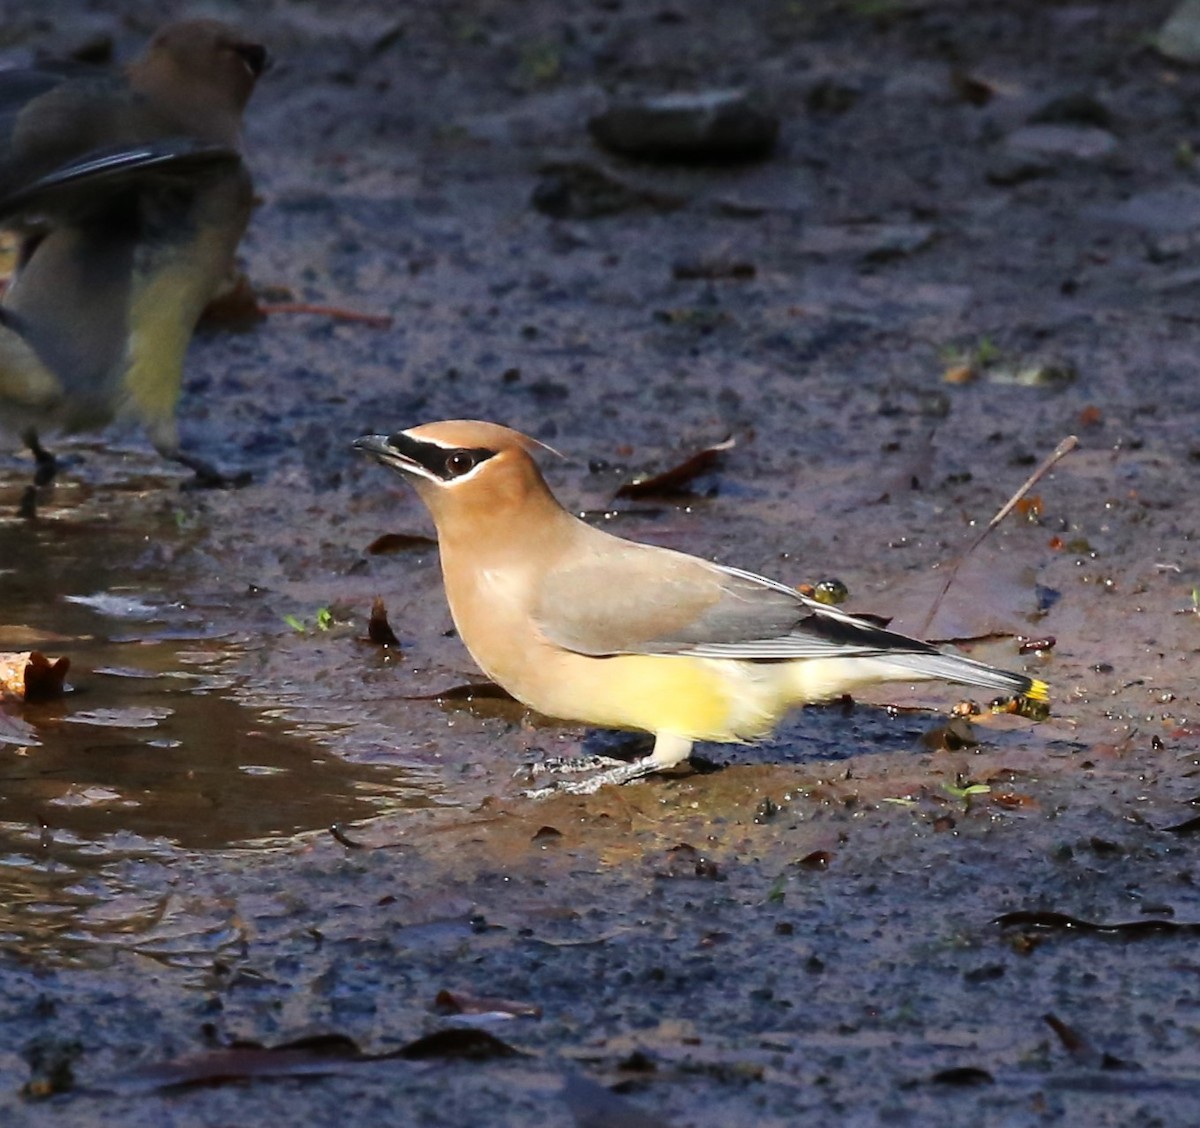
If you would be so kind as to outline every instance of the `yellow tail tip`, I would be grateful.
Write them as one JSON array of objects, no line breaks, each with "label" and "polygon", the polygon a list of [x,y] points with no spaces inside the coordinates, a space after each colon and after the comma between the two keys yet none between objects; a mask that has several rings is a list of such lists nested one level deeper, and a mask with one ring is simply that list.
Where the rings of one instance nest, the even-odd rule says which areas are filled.
[{"label": "yellow tail tip", "polygon": [[1040,680],[1034,679],[1028,689],[1024,691],[1023,696],[1031,700],[1038,702],[1049,702],[1049,688],[1048,684]]}]

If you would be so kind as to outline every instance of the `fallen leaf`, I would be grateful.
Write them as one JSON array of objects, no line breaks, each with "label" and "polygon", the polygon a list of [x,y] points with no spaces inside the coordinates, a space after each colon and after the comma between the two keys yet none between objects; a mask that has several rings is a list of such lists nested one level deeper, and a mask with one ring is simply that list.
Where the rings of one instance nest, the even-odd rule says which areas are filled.
[{"label": "fallen leaf", "polygon": [[418,534],[388,533],[378,537],[367,547],[366,552],[373,555],[393,553],[402,551],[436,547],[437,541],[433,538]]},{"label": "fallen leaf", "polygon": [[373,602],[368,624],[368,640],[377,645],[387,647],[399,647],[399,640],[390,626],[387,615],[386,606],[382,597],[376,596]]},{"label": "fallen leaf", "polygon": [[501,1057],[526,1056],[518,1050],[485,1031],[471,1028],[453,1028],[434,1032],[407,1044],[395,1055],[408,1059],[446,1058],[479,1061]]},{"label": "fallen leaf", "polygon": [[70,661],[65,656],[52,661],[39,651],[0,654],[0,698],[6,697],[18,700],[32,701],[53,699],[63,695],[65,674],[69,671]]},{"label": "fallen leaf", "polygon": [[514,1017],[541,1018],[543,1013],[542,1007],[536,1004],[528,1003],[492,996],[478,996],[463,990],[453,991],[444,988],[437,995],[433,1003],[440,1013],[477,1015],[482,1014],[502,1014]]},{"label": "fallen leaf", "polygon": [[984,1085],[994,1083],[994,1076],[986,1070],[978,1067],[964,1066],[942,1070],[932,1075],[929,1080],[934,1084],[950,1085],[963,1087]]},{"label": "fallen leaf", "polygon": [[950,80],[952,88],[959,98],[971,105],[981,107],[990,102],[997,92],[996,84],[965,71],[955,69],[951,71]]},{"label": "fallen leaf", "polygon": [[1015,911],[1000,915],[992,922],[1002,928],[1018,927],[1030,930],[1088,933],[1104,935],[1133,937],[1163,934],[1200,935],[1200,922],[1183,922],[1171,920],[1149,919],[1120,922],[1094,922],[1053,911]]},{"label": "fallen leaf", "polygon": [[484,1031],[469,1029],[448,1029],[419,1038],[387,1054],[365,1054],[351,1038],[338,1034],[319,1035],[269,1047],[254,1043],[241,1043],[135,1068],[96,1086],[105,1092],[150,1092],[268,1078],[327,1075],[347,1072],[364,1064],[400,1059],[452,1058],[479,1061],[522,1054],[517,1050]]},{"label": "fallen leaf", "polygon": [[686,492],[686,488],[695,478],[719,464],[722,454],[735,446],[736,440],[730,435],[725,440],[703,449],[671,468],[653,476],[634,479],[620,486],[614,496],[618,498],[640,498],[649,496],[676,495]]},{"label": "fallen leaf", "polygon": [[825,871],[833,860],[833,855],[830,851],[818,850],[810,853],[797,860],[796,865],[806,869],[818,871]]},{"label": "fallen leaf", "polygon": [[350,1064],[372,1059],[363,1054],[352,1040],[340,1035],[322,1035],[270,1047],[248,1042],[180,1057],[135,1068],[98,1086],[103,1090],[123,1092],[148,1092],[204,1085],[216,1085],[259,1078],[324,1075],[339,1072]]},{"label": "fallen leaf", "polygon": [[203,310],[200,322],[201,328],[220,329],[235,332],[246,332],[265,319],[266,314],[253,287],[244,273],[239,273],[232,283],[214,297]]}]

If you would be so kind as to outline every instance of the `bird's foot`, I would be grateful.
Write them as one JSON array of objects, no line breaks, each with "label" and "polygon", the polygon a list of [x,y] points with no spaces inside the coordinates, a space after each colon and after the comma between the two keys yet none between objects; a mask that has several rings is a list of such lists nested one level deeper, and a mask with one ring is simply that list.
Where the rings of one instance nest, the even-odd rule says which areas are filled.
[{"label": "bird's foot", "polygon": [[38,445],[32,449],[36,462],[36,467],[33,481],[35,487],[47,486],[54,480],[61,465],[59,459],[52,453]]},{"label": "bird's foot", "polygon": [[582,755],[569,757],[550,757],[537,761],[532,761],[524,764],[514,772],[514,776],[523,775],[529,778],[545,774],[565,775],[585,773],[601,769],[627,765],[625,761],[599,755]]},{"label": "bird's foot", "polygon": [[245,487],[251,483],[253,477],[249,471],[241,471],[234,473],[225,473],[200,458],[180,452],[174,452],[168,457],[193,471],[194,478],[183,483],[180,488],[186,491],[213,489],[236,489]]},{"label": "bird's foot", "polygon": [[596,766],[603,767],[606,762],[609,766],[583,780],[557,780],[548,786],[522,791],[523,798],[544,799],[556,794],[589,795],[608,785],[621,785],[654,773],[662,767],[652,755],[632,762],[613,761],[604,757],[580,757],[575,759],[602,761]]},{"label": "bird's foot", "polygon": [[32,521],[37,519],[38,485],[29,485],[23,492],[17,511],[18,517],[24,520]]}]

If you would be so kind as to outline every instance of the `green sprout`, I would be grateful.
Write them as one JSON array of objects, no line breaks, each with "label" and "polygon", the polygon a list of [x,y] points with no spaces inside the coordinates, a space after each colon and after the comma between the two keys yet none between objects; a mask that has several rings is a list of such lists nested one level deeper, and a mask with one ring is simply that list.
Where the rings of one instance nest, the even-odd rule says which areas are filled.
[{"label": "green sprout", "polygon": [[964,786],[953,785],[943,782],[942,789],[955,798],[966,800],[973,796],[990,793],[991,787],[986,784],[968,784]]},{"label": "green sprout", "polygon": [[283,615],[283,621],[296,632],[303,634],[313,630],[324,632],[329,630],[333,626],[335,621],[332,611],[327,607],[318,609],[311,627],[307,621],[293,614]]}]

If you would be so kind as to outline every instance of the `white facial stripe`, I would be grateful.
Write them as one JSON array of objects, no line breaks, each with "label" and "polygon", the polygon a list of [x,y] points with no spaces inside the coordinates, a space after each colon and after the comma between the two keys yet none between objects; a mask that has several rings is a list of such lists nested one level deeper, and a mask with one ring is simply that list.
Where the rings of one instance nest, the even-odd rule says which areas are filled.
[{"label": "white facial stripe", "polygon": [[405,431],[400,433],[417,444],[434,446],[444,450],[458,450],[460,445],[442,441],[429,437],[415,435],[410,431]]}]

